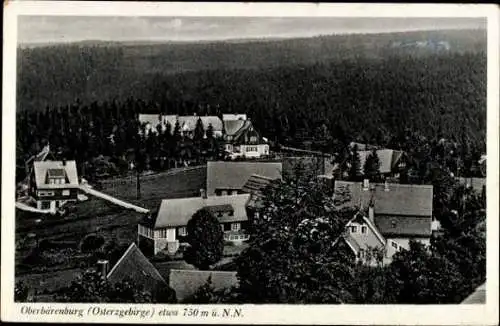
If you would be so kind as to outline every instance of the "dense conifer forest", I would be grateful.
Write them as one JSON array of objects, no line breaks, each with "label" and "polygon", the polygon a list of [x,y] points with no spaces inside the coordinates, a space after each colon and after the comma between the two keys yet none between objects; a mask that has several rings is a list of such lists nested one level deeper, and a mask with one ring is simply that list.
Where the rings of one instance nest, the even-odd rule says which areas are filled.
[{"label": "dense conifer forest", "polygon": [[[18,164],[41,148],[47,141],[70,157],[85,161],[104,153],[119,157],[146,141],[137,136],[137,113],[216,114],[235,112],[247,113],[264,136],[277,143],[302,147],[306,145],[331,153],[338,151],[338,146],[353,140],[399,149],[408,148],[408,135],[416,132],[430,143],[446,138],[476,155],[485,151],[486,127],[486,59],[484,31],[443,31],[349,36],[325,36],[308,39],[245,42],[178,44],[140,44],[94,43],[18,48],[17,136]],[[450,48],[444,49],[430,43],[422,47],[411,43],[423,40],[446,41]],[[159,147],[151,145],[149,157],[160,151]],[[110,145],[109,135],[115,137]]]}]

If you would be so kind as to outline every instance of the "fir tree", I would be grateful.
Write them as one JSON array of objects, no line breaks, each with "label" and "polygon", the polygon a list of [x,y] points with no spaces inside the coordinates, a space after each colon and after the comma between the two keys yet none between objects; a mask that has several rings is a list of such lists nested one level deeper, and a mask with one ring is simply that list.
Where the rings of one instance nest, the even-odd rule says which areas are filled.
[{"label": "fir tree", "polygon": [[379,182],[381,178],[380,171],[380,160],[377,153],[376,149],[373,149],[371,153],[367,155],[367,157],[365,161],[363,169],[364,173],[364,176],[373,182]]},{"label": "fir tree", "polygon": [[350,163],[350,165],[348,173],[349,180],[354,181],[359,181],[361,177],[361,169],[360,156],[359,154],[357,145],[355,145],[352,149]]}]

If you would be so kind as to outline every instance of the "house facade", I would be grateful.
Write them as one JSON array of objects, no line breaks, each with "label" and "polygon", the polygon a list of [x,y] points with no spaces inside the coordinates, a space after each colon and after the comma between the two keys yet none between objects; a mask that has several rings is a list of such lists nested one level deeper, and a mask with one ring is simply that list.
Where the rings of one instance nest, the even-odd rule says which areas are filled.
[{"label": "house facade", "polygon": [[224,120],[224,134],[225,150],[229,158],[233,159],[240,158],[257,158],[269,156],[269,145],[267,142],[257,131],[250,120],[237,119],[235,120]]},{"label": "house facade", "polygon": [[366,180],[362,183],[356,182],[334,181],[335,192],[337,196],[341,193],[350,195],[349,201],[339,204],[358,208],[360,212],[368,213],[358,213],[346,226],[346,234],[343,239],[358,259],[363,259],[367,248],[376,248],[382,250],[384,263],[390,262],[393,255],[400,250],[409,248],[409,244],[411,240],[417,241],[427,246],[429,245],[433,229],[432,208],[433,190],[432,186],[425,185],[377,184],[371,184]]},{"label": "house facade", "polygon": [[54,212],[66,203],[72,201],[77,201],[78,197],[79,185],[77,170],[75,161],[36,161],[34,164],[34,173],[31,174],[30,181],[29,193],[36,201],[37,208],[43,210],[49,210]]},{"label": "house facade", "polygon": [[248,239],[245,230],[248,219],[246,207],[251,195],[246,194],[219,196],[204,196],[204,190],[201,196],[188,198],[168,199],[163,200],[156,216],[147,215],[138,225],[138,244],[146,253],[155,255],[162,250],[167,250],[168,253],[173,254],[178,250],[181,244],[186,242],[188,222],[197,211],[203,208],[212,213],[218,220],[224,233],[224,240],[230,242],[237,244]]}]

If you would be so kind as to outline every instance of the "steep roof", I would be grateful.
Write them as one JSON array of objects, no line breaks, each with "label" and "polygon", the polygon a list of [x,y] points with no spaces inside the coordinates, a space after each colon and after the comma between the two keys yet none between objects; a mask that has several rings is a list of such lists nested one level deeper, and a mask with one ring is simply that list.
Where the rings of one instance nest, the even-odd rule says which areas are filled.
[{"label": "steep roof", "polygon": [[177,115],[162,115],[160,121],[160,115],[159,113],[157,114],[139,114],[139,122],[142,124],[148,124],[151,126],[152,130],[156,130],[157,125],[161,123],[161,124],[165,124],[169,122],[171,126],[171,130],[173,133],[173,129],[177,120]]},{"label": "steep roof", "polygon": [[193,295],[198,289],[206,283],[209,278],[211,278],[212,287],[216,290],[227,288],[238,285],[237,272],[219,271],[210,271],[188,270],[177,270],[171,269],[169,277],[169,285],[176,293],[177,299],[181,301],[186,299]]},{"label": "steep roof", "polygon": [[156,289],[157,286],[167,284],[165,280],[154,266],[144,255],[136,245],[135,243],[132,243],[121,258],[116,263],[108,274],[107,279],[112,283],[119,282],[129,278],[137,285],[141,285],[146,290],[150,291]]},{"label": "steep roof", "polygon": [[[77,170],[75,161],[67,161],[64,163],[61,161],[35,161],[34,166],[35,180],[37,188],[52,188],[50,189],[63,188],[78,187],[79,184]],[[46,180],[49,175],[52,177],[65,177],[68,183],[66,184],[48,184]]]},{"label": "steep roof", "polygon": [[463,301],[462,300],[462,304],[484,304],[486,301],[486,283],[484,283],[477,287],[474,292],[470,295]]},{"label": "steep roof", "polygon": [[399,216],[395,216],[375,215],[374,219],[377,227],[384,236],[393,236],[426,237],[431,236],[432,232],[432,217]]},{"label": "steep roof", "polygon": [[224,121],[235,120],[247,120],[247,115],[245,114],[223,114],[222,116],[222,120]]},{"label": "steep roof", "polygon": [[197,211],[203,208],[220,207],[231,207],[233,211],[233,216],[225,216],[218,218],[221,223],[228,222],[245,221],[248,219],[246,209],[246,205],[249,199],[250,194],[238,194],[240,195],[218,196],[208,196],[207,198],[197,197],[170,199],[166,199],[162,200],[158,213],[153,222],[154,228],[175,227],[186,226],[188,222]]},{"label": "steep roof", "polygon": [[244,192],[260,196],[266,187],[268,187],[272,182],[274,180],[268,177],[256,174],[252,174],[244,185],[242,189]]},{"label": "steep roof", "polygon": [[274,180],[282,178],[281,174],[282,170],[282,163],[278,162],[239,162],[217,161],[207,162],[207,195],[214,195],[216,189],[243,189],[244,185],[252,175],[257,174]]},{"label": "steep roof", "polygon": [[350,202],[346,204],[363,208],[367,207],[373,198],[374,210],[375,214],[388,215],[417,216],[424,216],[428,217],[432,216],[433,189],[433,185],[413,185],[388,183],[388,187],[389,191],[385,191],[385,184],[376,183],[371,183],[368,190],[364,190],[362,182],[335,181],[335,191],[337,192],[343,189],[349,190],[351,197]]},{"label": "steep roof", "polygon": [[180,116],[178,117],[181,128],[181,130],[185,130],[192,131],[194,130],[199,119],[201,118],[203,125],[205,131],[211,123],[214,131],[223,131],[223,125],[222,121],[219,117],[215,116]]},{"label": "steep roof", "polygon": [[245,127],[246,120],[224,120],[224,126],[225,134],[229,136],[234,136],[244,125]]}]

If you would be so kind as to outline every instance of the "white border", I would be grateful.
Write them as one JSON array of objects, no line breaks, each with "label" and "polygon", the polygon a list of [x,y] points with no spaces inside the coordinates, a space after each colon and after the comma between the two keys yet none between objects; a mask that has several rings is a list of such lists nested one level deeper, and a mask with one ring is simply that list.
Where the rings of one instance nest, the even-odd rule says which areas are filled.
[{"label": "white border", "polygon": [[[5,321],[68,322],[184,323],[228,324],[232,323],[281,324],[369,324],[470,325],[474,324],[491,325],[498,323],[498,194],[499,166],[498,162],[499,100],[499,53],[498,44],[499,36],[498,9],[495,5],[411,4],[398,5],[388,4],[315,4],[239,3],[207,3],[53,2],[10,1],[4,4],[3,118],[2,139],[2,227],[1,319]],[[145,319],[130,317],[123,318],[105,317],[66,318],[56,315],[45,316],[23,315],[19,313],[22,306],[27,304],[13,304],[14,260],[14,244],[15,158],[15,98],[17,26],[17,15],[114,16],[187,16],[326,17],[488,17],[488,100],[487,129],[488,135],[487,152],[488,158],[487,173],[488,177],[487,188],[487,235],[487,305],[454,305],[432,306],[388,305],[383,306],[363,305],[243,305],[244,317],[236,319],[172,317],[167,318],[157,317]],[[29,304],[30,307],[60,307],[69,306],[83,308],[85,312],[91,304]],[[159,309],[154,305],[99,305],[103,307],[142,307],[146,309]],[[210,305],[203,308],[209,310],[223,307]],[[184,308],[186,305],[171,305],[170,307]]]}]

